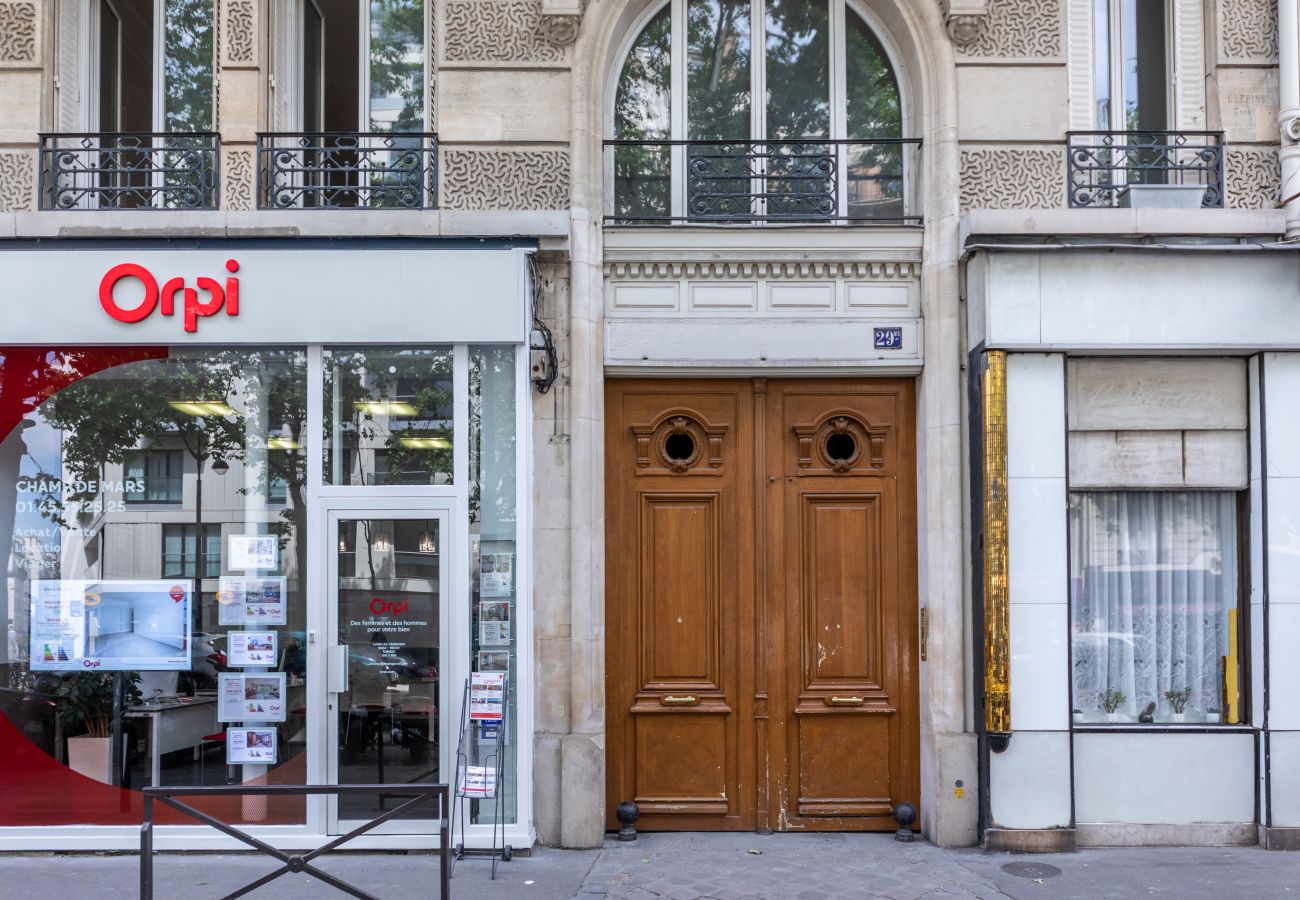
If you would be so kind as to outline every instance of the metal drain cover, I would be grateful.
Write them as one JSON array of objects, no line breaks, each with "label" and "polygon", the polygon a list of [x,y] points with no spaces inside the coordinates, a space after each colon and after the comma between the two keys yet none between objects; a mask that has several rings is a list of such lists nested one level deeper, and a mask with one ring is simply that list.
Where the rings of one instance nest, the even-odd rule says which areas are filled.
[{"label": "metal drain cover", "polygon": [[1049,864],[1030,862],[1011,862],[1001,866],[1002,871],[1013,876],[1032,879],[1038,879],[1054,877],[1062,874],[1062,870],[1058,867]]}]

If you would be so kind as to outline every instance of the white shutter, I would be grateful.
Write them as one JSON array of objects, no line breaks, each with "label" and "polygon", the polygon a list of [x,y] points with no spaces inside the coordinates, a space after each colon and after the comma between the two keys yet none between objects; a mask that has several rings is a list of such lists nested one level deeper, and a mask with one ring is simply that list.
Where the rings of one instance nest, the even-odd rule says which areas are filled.
[{"label": "white shutter", "polygon": [[301,24],[300,6],[303,0],[274,0],[273,15],[273,44],[272,131],[294,131],[300,128],[299,77],[298,53]]},{"label": "white shutter", "polygon": [[88,111],[83,100],[89,63],[88,17],[82,13],[90,0],[57,0],[56,8],[57,26],[57,129],[63,132],[75,132],[89,130]]}]

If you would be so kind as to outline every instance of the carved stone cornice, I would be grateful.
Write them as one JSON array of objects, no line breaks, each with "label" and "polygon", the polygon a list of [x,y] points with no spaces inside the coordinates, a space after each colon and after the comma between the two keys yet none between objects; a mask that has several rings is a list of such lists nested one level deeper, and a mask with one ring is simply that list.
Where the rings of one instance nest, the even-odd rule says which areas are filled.
[{"label": "carved stone cornice", "polygon": [[669,278],[714,279],[742,279],[765,278],[790,279],[828,279],[839,278],[886,281],[911,280],[919,278],[920,263],[909,261],[770,261],[766,260],[706,261],[658,261],[610,261],[605,264],[605,276],[621,281],[636,280],[661,280]]},{"label": "carved stone cornice", "polygon": [[585,4],[585,0],[542,0],[541,26],[544,36],[550,44],[562,47],[574,43],[578,35]]},{"label": "carved stone cornice", "polygon": [[988,16],[988,0],[941,0],[941,5],[944,13],[946,30],[953,43],[960,47],[969,47],[979,40],[987,26]]}]

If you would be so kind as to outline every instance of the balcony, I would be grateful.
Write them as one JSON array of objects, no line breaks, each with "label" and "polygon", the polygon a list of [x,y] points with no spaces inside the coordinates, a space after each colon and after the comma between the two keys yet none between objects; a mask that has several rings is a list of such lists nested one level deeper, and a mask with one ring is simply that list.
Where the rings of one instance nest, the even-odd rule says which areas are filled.
[{"label": "balcony", "polygon": [[921,143],[920,139],[840,140],[809,139],[794,141],[671,141],[611,140],[604,142],[607,195],[606,225],[634,226],[688,224],[729,225],[835,225],[920,224],[909,195]]},{"label": "balcony", "polygon": [[1073,208],[1097,208],[1145,205],[1149,206],[1223,208],[1223,132],[1168,132],[1091,131],[1067,133],[1067,186],[1069,206]]},{"label": "balcony", "polygon": [[69,133],[40,135],[39,197],[42,210],[114,210],[129,209],[210,210],[218,207],[219,157],[220,140],[216,133],[140,133]]},{"label": "balcony", "polygon": [[259,209],[433,209],[437,207],[437,136],[433,133],[300,132],[296,133],[262,133],[257,136],[258,173],[257,193]]}]

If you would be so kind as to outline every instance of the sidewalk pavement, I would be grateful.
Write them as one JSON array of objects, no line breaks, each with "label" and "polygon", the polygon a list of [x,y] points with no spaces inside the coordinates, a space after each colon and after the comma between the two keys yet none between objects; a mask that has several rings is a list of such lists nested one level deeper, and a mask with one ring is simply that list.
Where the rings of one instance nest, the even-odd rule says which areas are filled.
[{"label": "sidewalk pavement", "polygon": [[[1180,900],[1300,900],[1300,853],[1269,852],[1255,848],[1173,848],[1090,850],[1072,854],[1021,856],[982,853],[979,849],[942,850],[922,841],[899,845],[888,835],[840,834],[645,834],[630,844],[607,841],[603,850],[567,851],[542,848],[499,865],[497,880],[489,880],[490,861],[469,856],[457,866],[452,888],[455,900],[591,900],[602,897],[641,900],[743,900],[826,900],[880,898],[892,900],[951,900],[955,898],[1034,900],[1124,900],[1128,898],[1176,898]],[[138,859],[129,855],[0,855],[0,899],[46,897],[56,900],[131,900],[138,895]],[[270,858],[245,854],[159,854],[154,872],[157,900],[218,898],[274,868]],[[326,856],[320,867],[385,900],[436,897],[438,860],[429,854],[355,854]],[[314,900],[346,896],[307,875],[287,875],[248,895],[255,900]]]}]

